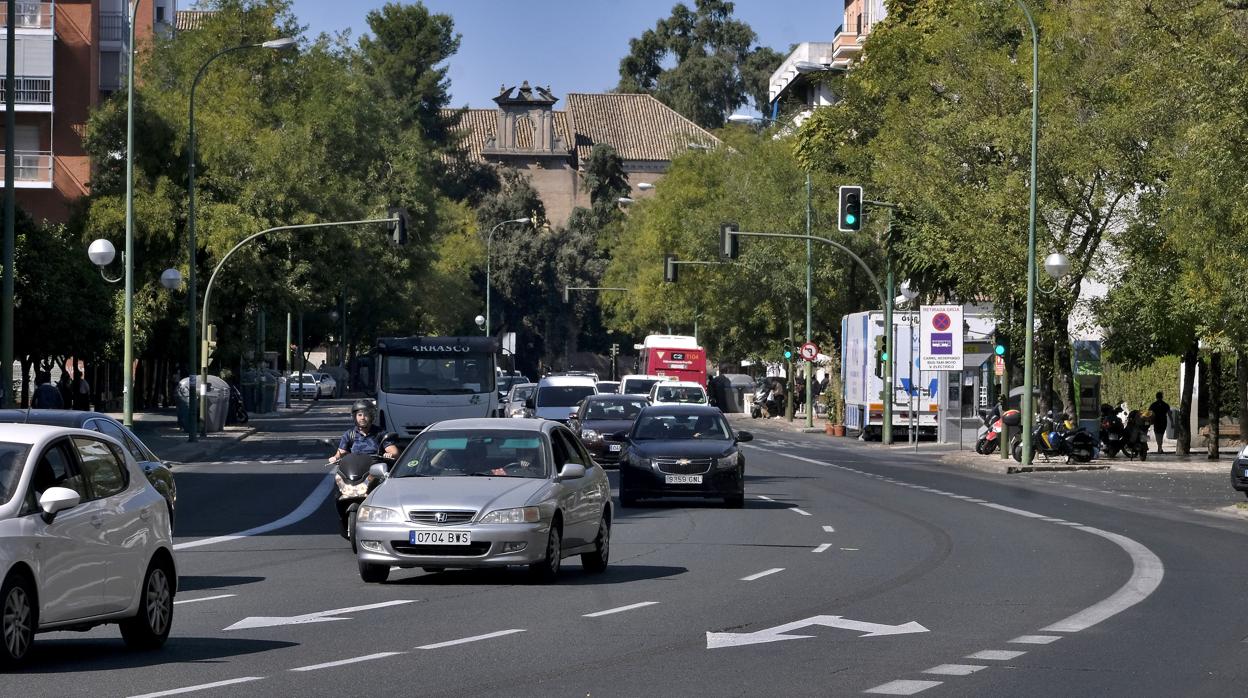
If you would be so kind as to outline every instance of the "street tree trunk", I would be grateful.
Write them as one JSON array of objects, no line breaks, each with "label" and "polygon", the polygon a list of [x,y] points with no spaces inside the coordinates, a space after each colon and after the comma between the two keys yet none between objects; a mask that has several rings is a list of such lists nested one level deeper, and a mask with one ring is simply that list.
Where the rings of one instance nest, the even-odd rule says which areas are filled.
[{"label": "street tree trunk", "polygon": [[1245,441],[1245,429],[1248,425],[1248,351],[1241,349],[1237,352],[1236,363],[1238,418],[1241,442]]},{"label": "street tree trunk", "polygon": [[1217,460],[1219,456],[1220,422],[1221,416],[1222,371],[1222,355],[1220,351],[1216,351],[1211,354],[1209,365],[1209,393],[1208,397],[1209,421],[1208,460]]},{"label": "street tree trunk", "polygon": [[1079,417],[1077,400],[1074,387],[1073,360],[1073,353],[1069,334],[1064,326],[1057,331],[1054,350],[1053,375],[1058,400],[1062,403],[1064,412],[1077,422]]},{"label": "street tree trunk", "polygon": [[1183,355],[1183,386],[1181,394],[1179,415],[1175,425],[1176,448],[1178,453],[1182,455],[1190,454],[1191,448],[1190,417],[1192,413],[1192,401],[1197,362],[1198,350],[1198,343],[1194,341]]}]

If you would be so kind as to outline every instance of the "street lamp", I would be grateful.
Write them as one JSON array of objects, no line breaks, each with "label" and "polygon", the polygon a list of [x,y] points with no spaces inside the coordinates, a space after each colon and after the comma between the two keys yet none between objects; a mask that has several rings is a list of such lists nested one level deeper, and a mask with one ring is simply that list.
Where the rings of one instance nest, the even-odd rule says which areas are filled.
[{"label": "street lamp", "polygon": [[625,196],[617,197],[617,203],[621,204],[626,206],[634,203],[634,199],[630,197]]},{"label": "street lamp", "polygon": [[[218,58],[232,52],[246,49],[259,48],[278,50],[294,47],[296,43],[294,38],[284,37],[258,43],[246,44],[225,48],[210,56],[199,68],[193,80],[189,96],[188,171],[188,271],[189,280],[188,301],[188,323],[190,360],[187,370],[194,370],[198,360],[197,351],[196,302],[197,298],[196,269],[197,246],[196,240],[195,193],[195,130],[194,109],[196,88],[209,65]],[[196,441],[196,412],[192,409],[189,418],[189,441]],[[127,333],[131,324],[127,315]],[[127,314],[129,311],[129,293],[127,299]]]},{"label": "street lamp", "polygon": [[161,273],[160,282],[163,287],[169,290],[175,290],[181,287],[183,280],[181,273],[176,269],[172,268],[168,268]]},{"label": "street lamp", "polygon": [[647,191],[655,189],[655,184],[646,182],[642,182],[637,184],[637,188],[642,191]]},{"label": "street lamp", "polygon": [[474,319],[475,324],[477,325],[479,329],[484,329],[485,325],[485,317],[481,315],[477,315]]},{"label": "street lamp", "polygon": [[532,218],[520,218],[503,221],[492,227],[487,237],[487,267],[486,290],[486,301],[484,327],[484,334],[489,337],[491,328],[490,324],[491,310],[490,306],[491,298],[491,259],[492,239],[494,234],[501,226],[509,224],[526,223],[531,223],[536,227],[536,215]]},{"label": "street lamp", "polygon": [[115,260],[116,252],[114,245],[109,241],[105,239],[97,239],[91,243],[88,249],[88,256],[91,262],[99,267],[100,273],[105,280],[111,283],[116,283],[122,280],[123,277],[111,278],[107,276],[104,269]]}]

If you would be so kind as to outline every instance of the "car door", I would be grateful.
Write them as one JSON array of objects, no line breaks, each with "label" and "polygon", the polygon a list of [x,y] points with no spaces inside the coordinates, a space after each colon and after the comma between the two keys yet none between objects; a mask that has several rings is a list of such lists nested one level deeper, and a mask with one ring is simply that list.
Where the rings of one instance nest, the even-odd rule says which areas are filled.
[{"label": "car door", "polygon": [[106,560],[107,578],[102,591],[105,612],[123,611],[134,598],[145,571],[146,545],[142,544],[153,517],[154,498],[138,496],[144,483],[131,483],[125,455],[120,448],[101,439],[74,435],[71,440],[87,490],[92,494],[92,503],[98,507],[98,544]]},{"label": "car door", "polygon": [[605,506],[610,500],[610,486],[604,470],[592,460],[592,456],[579,439],[574,439],[575,446],[577,447],[586,466],[586,476],[576,481],[580,489],[580,506],[583,511],[586,542],[592,541],[596,538],[598,523],[601,519]]},{"label": "car door", "polygon": [[[107,575],[107,556],[104,552],[99,532],[102,519],[99,502],[93,502],[68,439],[58,439],[47,446],[39,456],[27,490],[23,514],[32,517],[35,522],[34,535],[37,539],[35,550],[36,573],[40,604],[40,621],[48,623],[84,618],[104,612],[104,588]],[[44,521],[38,499],[49,487],[64,487],[78,492],[82,500],[78,506],[57,513],[51,523]]]},{"label": "car door", "polygon": [[84,428],[91,429],[112,437],[122,444],[134,459],[149,481],[166,500],[173,501],[172,474],[168,467],[140,444],[137,439],[123,427],[110,419],[94,418],[85,423]]},{"label": "car door", "polygon": [[[557,483],[558,506],[563,513],[563,536],[565,547],[580,545],[579,514],[577,510],[579,493],[575,480],[564,480]],[[566,430],[559,428],[551,431],[550,435],[555,475],[557,475],[567,463],[574,462],[570,442],[566,435]]]},{"label": "car door", "polygon": [[564,451],[564,464],[574,463],[582,465],[586,471],[586,475],[580,478],[566,480],[561,483],[568,493],[569,504],[565,514],[565,526],[564,537],[569,546],[578,546],[589,542],[596,533],[596,525],[590,531],[593,508],[593,499],[586,491],[586,485],[593,481],[593,462],[580,444],[579,439],[565,429],[558,429],[554,432]]}]

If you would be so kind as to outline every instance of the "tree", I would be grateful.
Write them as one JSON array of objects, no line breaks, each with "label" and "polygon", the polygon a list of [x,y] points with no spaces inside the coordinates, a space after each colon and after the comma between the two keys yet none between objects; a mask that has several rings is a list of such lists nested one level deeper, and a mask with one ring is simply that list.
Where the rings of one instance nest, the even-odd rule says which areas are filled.
[{"label": "tree", "polygon": [[670,17],[660,20],[654,28],[631,40],[629,55],[620,61],[618,91],[648,93],[704,128],[721,128],[730,113],[750,101],[761,111],[768,105],[768,78],[784,58],[772,49],[754,46],[756,35],[749,25],[733,18],[734,3],[724,0],[695,0],[695,10],[680,2],[674,6]]}]

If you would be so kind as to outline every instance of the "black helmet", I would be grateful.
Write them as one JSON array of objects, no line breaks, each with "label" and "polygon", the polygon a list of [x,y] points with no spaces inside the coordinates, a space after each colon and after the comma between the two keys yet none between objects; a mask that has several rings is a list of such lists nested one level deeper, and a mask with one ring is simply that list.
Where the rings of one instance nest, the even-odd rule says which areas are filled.
[{"label": "black helmet", "polygon": [[363,411],[367,412],[370,418],[376,419],[376,408],[373,402],[367,399],[358,399],[351,405],[351,413],[353,416],[358,412]]}]

